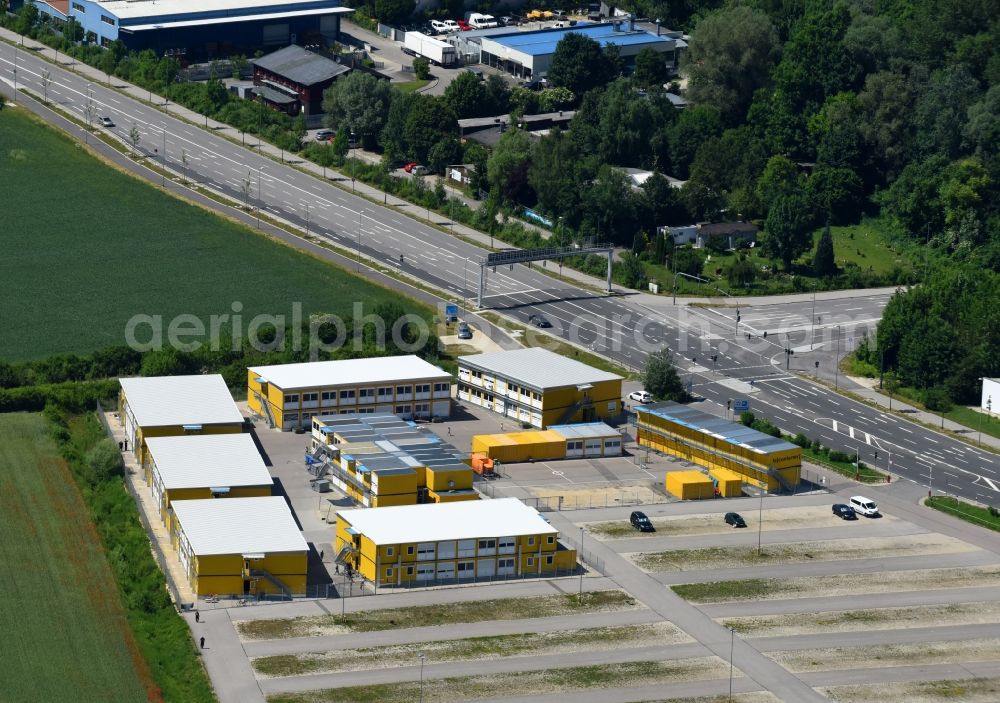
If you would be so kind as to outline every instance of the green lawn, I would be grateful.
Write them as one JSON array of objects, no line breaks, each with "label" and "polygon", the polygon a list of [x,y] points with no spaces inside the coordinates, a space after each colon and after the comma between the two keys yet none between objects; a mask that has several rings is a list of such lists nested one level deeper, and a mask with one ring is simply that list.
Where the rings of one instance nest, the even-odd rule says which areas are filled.
[{"label": "green lawn", "polygon": [[391,85],[402,93],[410,93],[418,91],[431,82],[427,79],[414,79],[409,81],[394,83]]},{"label": "green lawn", "polygon": [[5,320],[0,341],[0,360],[38,359],[56,353],[84,353],[125,342],[125,323],[136,314],[163,315],[163,330],[174,316],[183,313],[196,315],[208,329],[210,315],[233,314],[233,303],[240,303],[244,329],[258,312],[284,316],[290,324],[293,303],[300,302],[304,317],[311,312],[350,313],[355,301],[364,301],[366,312],[379,302],[396,300],[412,311],[417,305],[395,294],[206,211],[169,196],[94,159],[74,142],[19,110],[10,108],[0,111],[0,183],[4,184],[2,225],[0,229],[0,319]]},{"label": "green lawn", "polygon": [[0,555],[3,566],[0,581],[0,620],[4,628],[4,654],[0,659],[0,701],[38,702],[145,701],[159,698],[128,624],[102,546],[74,481],[47,432],[47,424],[39,414],[0,414]]},{"label": "green lawn", "polygon": [[988,509],[947,496],[933,496],[926,501],[927,505],[935,509],[957,517],[970,523],[996,531],[1000,531],[1000,515],[995,515]]}]

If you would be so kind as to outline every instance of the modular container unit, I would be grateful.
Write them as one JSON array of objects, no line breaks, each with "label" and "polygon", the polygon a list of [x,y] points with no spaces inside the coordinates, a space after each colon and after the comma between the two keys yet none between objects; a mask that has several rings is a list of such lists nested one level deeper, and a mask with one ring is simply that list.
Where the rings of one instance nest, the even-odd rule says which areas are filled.
[{"label": "modular container unit", "polygon": [[722,468],[714,468],[709,472],[711,477],[715,480],[719,493],[723,497],[738,497],[742,495],[743,491],[742,487],[743,477],[738,473]]},{"label": "modular container unit", "polygon": [[665,478],[665,485],[667,492],[682,500],[705,499],[714,497],[715,485],[709,477],[698,471],[687,471],[667,472]]},{"label": "modular container unit", "polygon": [[475,435],[472,441],[472,452],[484,454],[495,461],[506,463],[514,463],[537,460],[563,459],[566,455],[566,440],[564,436],[552,430],[544,430],[488,435]]},{"label": "modular container unit", "polygon": [[551,425],[548,429],[562,435],[566,440],[566,458],[621,456],[622,452],[622,434],[617,430],[601,422],[567,425]]}]

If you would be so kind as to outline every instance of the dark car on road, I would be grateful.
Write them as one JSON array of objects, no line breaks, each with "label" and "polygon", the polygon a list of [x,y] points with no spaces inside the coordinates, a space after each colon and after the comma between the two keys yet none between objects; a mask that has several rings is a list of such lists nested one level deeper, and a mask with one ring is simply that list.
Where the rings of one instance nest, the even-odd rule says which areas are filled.
[{"label": "dark car on road", "polygon": [[552,326],[550,322],[543,315],[535,313],[529,316],[528,320],[530,324],[540,328],[551,328]]},{"label": "dark car on road", "polygon": [[630,516],[630,524],[636,529],[642,532],[655,532],[655,529],[650,520],[642,511],[633,511]]},{"label": "dark car on road", "polygon": [[725,513],[724,519],[727,524],[737,528],[744,528],[747,526],[745,520],[738,513],[732,512]]},{"label": "dark car on road", "polygon": [[857,515],[855,511],[851,506],[844,504],[834,504],[832,507],[833,514],[845,520],[857,520]]}]

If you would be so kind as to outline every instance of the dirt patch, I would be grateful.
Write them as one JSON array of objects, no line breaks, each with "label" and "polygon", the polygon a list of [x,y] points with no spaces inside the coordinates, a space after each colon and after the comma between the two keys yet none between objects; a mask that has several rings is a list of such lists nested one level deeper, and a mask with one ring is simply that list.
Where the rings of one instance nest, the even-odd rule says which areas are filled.
[{"label": "dirt patch", "polygon": [[251,663],[261,679],[311,674],[365,670],[410,665],[423,655],[427,664],[474,660],[489,660],[517,656],[535,656],[590,651],[609,651],[639,646],[653,642],[664,644],[688,643],[692,639],[669,622],[651,624],[589,628],[548,632],[490,636],[341,650],[293,655],[283,655],[254,658]]},{"label": "dirt patch", "polygon": [[780,579],[749,579],[678,585],[671,587],[675,592],[690,601],[699,603],[728,602],[748,600],[775,600],[792,597],[800,598],[840,596],[858,594],[923,591],[935,589],[995,586],[1000,575],[1000,567],[982,567],[975,568],[935,569],[854,574],[848,579],[825,579],[821,582],[813,577],[796,577]]},{"label": "dirt patch", "polygon": [[477,601],[365,611],[349,614],[345,616],[333,615],[263,620],[248,620],[236,622],[236,627],[241,639],[256,640],[335,635],[359,631],[377,631],[447,624],[530,618],[636,609],[640,607],[636,600],[621,590],[584,593],[581,598],[575,594]]},{"label": "dirt patch", "polygon": [[523,487],[535,497],[545,500],[547,504],[557,507],[553,504],[562,498],[561,509],[577,509],[609,507],[616,507],[626,505],[638,506],[652,504],[665,503],[670,500],[662,493],[652,488],[648,482],[621,482],[612,484],[601,483],[592,487],[564,485],[549,486]]},{"label": "dirt patch", "polygon": [[794,673],[803,672],[853,669],[859,668],[905,666],[986,661],[995,660],[1000,649],[1000,639],[991,638],[959,641],[944,641],[909,644],[886,644],[869,646],[836,648],[820,648],[790,652],[786,651],[768,652],[768,656]]},{"label": "dirt patch", "polygon": [[729,664],[718,657],[704,657],[665,662],[645,661],[486,675],[424,680],[422,685],[416,681],[366,686],[336,688],[298,693],[273,695],[268,698],[269,703],[368,703],[373,700],[382,703],[413,703],[422,693],[425,700],[447,703],[487,698],[553,694],[599,688],[618,688],[726,678],[729,674]]},{"label": "dirt patch", "polygon": [[735,629],[741,636],[760,637],[805,635],[832,632],[866,631],[873,628],[882,629],[899,629],[913,627],[933,627],[953,625],[1000,623],[1000,602],[975,602],[957,604],[810,613],[720,619],[720,623],[726,627]]},{"label": "dirt patch", "polygon": [[926,682],[892,683],[856,686],[841,686],[816,689],[835,701],[846,703],[939,703],[958,701],[965,703],[996,703],[1000,698],[1000,677],[979,679],[930,681]]},{"label": "dirt patch", "polygon": [[643,703],[782,703],[774,694],[764,691],[737,693],[731,697],[728,695],[688,698],[681,698],[659,699],[655,701],[647,701]]},{"label": "dirt patch", "polygon": [[644,570],[660,572],[735,568],[779,563],[846,560],[855,559],[929,555],[973,551],[977,548],[962,541],[942,535],[932,533],[894,537],[851,538],[825,541],[765,545],[759,553],[756,546],[714,547],[690,550],[678,550],[648,553],[632,553],[623,555]]},{"label": "dirt patch", "polygon": [[[656,518],[652,520],[657,532],[651,533],[639,533],[630,526],[626,520],[602,522],[584,523],[587,528],[595,537],[609,539],[640,537],[687,536],[727,533],[734,529],[723,522],[722,517],[726,510],[722,502],[713,502],[719,507],[716,512],[691,515]],[[822,507],[803,507],[772,509],[763,511],[761,530],[765,532],[815,527],[827,524],[838,524],[842,522],[832,514],[828,506]],[[744,517],[756,523],[758,513],[754,510],[742,513]],[[884,516],[881,521],[897,521],[894,517]]]}]

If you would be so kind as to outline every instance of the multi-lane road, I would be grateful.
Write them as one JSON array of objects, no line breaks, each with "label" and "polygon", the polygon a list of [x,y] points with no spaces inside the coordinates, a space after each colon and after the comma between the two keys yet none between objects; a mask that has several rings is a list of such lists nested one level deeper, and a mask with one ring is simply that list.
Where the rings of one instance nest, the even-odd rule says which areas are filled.
[{"label": "multi-lane road", "polygon": [[[553,324],[553,333],[634,369],[641,368],[648,352],[666,347],[673,351],[679,372],[694,392],[717,404],[721,415],[729,399],[750,398],[753,410],[791,432],[801,432],[835,449],[860,452],[864,461],[889,469],[893,474],[989,504],[1000,502],[1000,457],[847,398],[792,373],[795,369],[830,377],[836,346],[846,352],[877,320],[889,294],[743,307],[737,324],[735,306],[700,308],[670,305],[668,299],[626,295],[602,296],[533,268],[520,266],[488,272],[484,305],[524,322],[532,312],[542,312]],[[442,291],[446,298],[473,298],[485,249],[403,215],[397,208],[381,206],[257,152],[251,137],[246,147],[174,116],[163,105],[139,101],[22,48],[17,53],[17,82],[41,96],[44,76],[48,71],[47,98],[82,121],[107,115],[117,125],[109,130],[125,142],[134,128],[139,134],[139,148],[186,177],[305,229],[348,251],[357,250],[370,261],[394,268]],[[13,85],[15,48],[0,43],[0,78],[8,89]],[[784,349],[796,351],[789,359]]]}]

